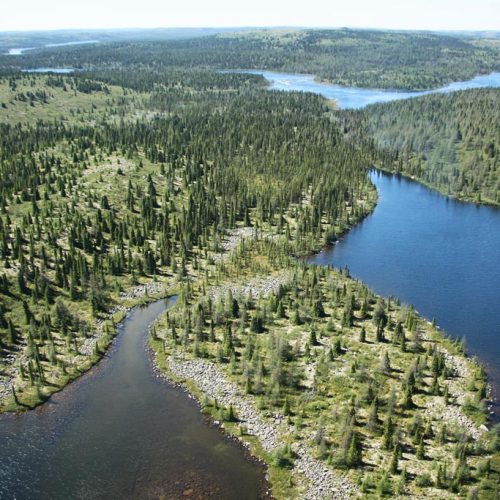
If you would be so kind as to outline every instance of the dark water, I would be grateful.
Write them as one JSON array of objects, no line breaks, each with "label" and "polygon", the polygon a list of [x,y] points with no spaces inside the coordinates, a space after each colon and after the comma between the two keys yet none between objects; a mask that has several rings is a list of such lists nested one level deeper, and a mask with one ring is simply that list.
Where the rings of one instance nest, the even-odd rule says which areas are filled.
[{"label": "dark water", "polygon": [[336,100],[340,108],[351,109],[363,108],[370,104],[387,102],[415,97],[432,93],[447,93],[459,90],[490,87],[500,87],[500,73],[494,73],[478,76],[466,81],[452,83],[444,87],[428,91],[414,92],[391,90],[371,89],[345,86],[316,82],[313,75],[280,73],[268,71],[253,70],[247,72],[263,75],[270,83],[270,89],[279,90],[292,90],[317,93],[327,98]]},{"label": "dark water", "polygon": [[263,494],[264,469],[246,458],[240,447],[224,438],[219,431],[205,423],[195,403],[182,392],[154,376],[146,349],[147,343],[147,326],[167,307],[174,302],[170,300],[157,302],[129,314],[109,355],[88,373],[36,410],[20,415],[4,415],[0,417],[0,499],[78,499],[178,498],[193,489],[192,498],[254,499]]},{"label": "dark water", "polygon": [[[373,214],[351,230],[343,240],[309,260],[318,264],[332,264],[338,267],[348,266],[352,275],[362,280],[377,292],[387,296],[397,296],[404,302],[413,304],[419,312],[429,319],[435,318],[438,324],[449,334],[458,338],[465,336],[468,350],[485,361],[497,398],[500,394],[500,209],[453,201],[417,183],[400,177],[372,172],[371,177],[379,193],[379,202]],[[500,413],[498,403],[494,409],[498,417]]]}]

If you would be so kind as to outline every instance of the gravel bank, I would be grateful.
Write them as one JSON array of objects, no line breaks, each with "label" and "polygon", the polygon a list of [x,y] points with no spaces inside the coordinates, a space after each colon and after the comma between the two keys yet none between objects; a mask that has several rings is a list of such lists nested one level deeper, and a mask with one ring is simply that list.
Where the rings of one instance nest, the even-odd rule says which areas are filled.
[{"label": "gravel bank", "polygon": [[[441,403],[434,403],[430,406],[426,408],[425,413],[432,418],[443,422],[457,425],[457,427],[462,429],[475,440],[479,439],[488,430],[486,426],[482,426],[478,427],[471,419],[464,414],[459,406],[445,405],[443,400]],[[465,395],[463,387],[470,374],[469,366],[467,360],[459,356],[453,355],[446,350],[438,347],[437,351],[443,354],[447,367],[451,369],[457,378],[451,380],[447,382],[448,386],[449,395],[456,400],[457,404],[460,405],[464,403]],[[420,330],[422,338],[428,340],[428,337],[423,330]]]},{"label": "gravel bank", "polygon": [[[238,418],[245,427],[247,432],[257,437],[265,451],[271,452],[284,443],[282,438],[292,432],[292,428],[286,424],[283,416],[277,414],[269,419],[264,419],[254,405],[251,397],[241,393],[236,385],[228,380],[222,371],[214,364],[201,359],[187,360],[177,357],[170,357],[168,361],[170,370],[178,377],[193,381],[199,389],[211,399],[215,399],[224,406],[232,405],[236,412]],[[356,495],[357,488],[349,479],[339,476],[322,462],[313,457],[305,444],[295,442],[293,450],[296,454],[295,465],[295,470],[307,478],[309,483],[302,498],[309,500],[317,500],[326,498],[339,499],[348,499]]]},{"label": "gravel bank", "polygon": [[251,227],[244,227],[228,231],[226,236],[220,244],[221,251],[218,253],[214,253],[211,258],[212,258],[213,262],[220,262],[226,260],[230,254],[238,245],[242,239],[255,237],[255,230]]},{"label": "gravel bank", "polygon": [[134,299],[141,298],[145,296],[158,294],[163,292],[167,289],[165,283],[157,282],[152,282],[142,285],[137,285],[126,291],[121,293],[120,296],[123,299]]},{"label": "gravel bank", "polygon": [[255,298],[261,295],[268,295],[277,292],[281,286],[289,282],[291,278],[291,273],[283,273],[278,275],[265,278],[254,278],[248,281],[244,284],[233,284],[223,285],[213,288],[210,293],[211,297],[215,301],[224,296],[230,291],[234,297],[244,297],[251,296]]}]

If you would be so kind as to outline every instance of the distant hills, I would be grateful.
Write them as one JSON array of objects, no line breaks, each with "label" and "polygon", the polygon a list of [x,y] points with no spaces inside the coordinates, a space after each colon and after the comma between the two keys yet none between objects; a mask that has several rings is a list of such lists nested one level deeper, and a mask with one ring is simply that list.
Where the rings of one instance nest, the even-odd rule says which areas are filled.
[{"label": "distant hills", "polygon": [[[281,30],[300,31],[306,29],[311,30],[315,28],[285,27],[238,27],[154,28],[98,29],[76,30],[71,29],[40,31],[0,31],[0,51],[5,51],[12,48],[25,47],[42,47],[49,44],[57,44],[77,41],[98,40],[104,42],[149,41],[160,41],[202,37],[224,33],[265,30]],[[500,31],[465,31],[429,31],[434,34],[487,39],[500,39]],[[369,30],[373,31],[386,31],[392,32],[396,30]]]}]

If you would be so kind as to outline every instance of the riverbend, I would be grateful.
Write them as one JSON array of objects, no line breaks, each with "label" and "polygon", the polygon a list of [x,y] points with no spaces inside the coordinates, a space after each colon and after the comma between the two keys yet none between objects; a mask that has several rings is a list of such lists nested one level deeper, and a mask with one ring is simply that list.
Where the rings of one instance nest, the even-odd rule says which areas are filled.
[{"label": "riverbend", "polygon": [[184,494],[217,498],[257,498],[265,494],[264,468],[249,457],[239,445],[225,438],[217,428],[208,425],[195,402],[155,373],[148,352],[148,326],[167,308],[174,304],[175,298],[153,302],[146,307],[133,309],[119,328],[118,336],[104,359],[90,371],[34,411],[0,416],[0,454],[2,465],[0,472],[0,498],[46,498],[57,499],[80,498],[157,498],[161,494],[177,498]]}]

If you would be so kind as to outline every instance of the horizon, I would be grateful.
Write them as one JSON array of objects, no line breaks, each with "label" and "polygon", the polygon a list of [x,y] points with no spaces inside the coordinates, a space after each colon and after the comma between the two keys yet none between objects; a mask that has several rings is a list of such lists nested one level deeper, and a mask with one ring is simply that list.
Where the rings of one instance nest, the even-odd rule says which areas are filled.
[{"label": "horizon", "polygon": [[342,28],[411,31],[500,31],[500,10],[495,0],[477,0],[473,7],[468,0],[420,0],[417,4],[403,5],[397,0],[380,0],[375,3],[368,0],[352,0],[349,5],[329,0],[311,0],[306,7],[300,0],[276,0],[272,3],[265,0],[254,0],[252,6],[240,1],[214,0],[208,4],[200,0],[185,0],[182,6],[178,5],[173,6],[161,0],[143,0],[140,4],[133,0],[109,0],[105,3],[99,0],[75,1],[69,6],[64,0],[48,0],[42,3],[34,0],[28,0],[18,9],[13,9],[0,20],[0,33],[16,32],[85,30],[200,29],[260,29],[286,27],[291,28],[332,29]]},{"label": "horizon", "polygon": [[460,29],[444,28],[440,29],[422,28],[398,28],[369,26],[327,25],[322,26],[300,25],[243,25],[227,26],[208,25],[204,26],[155,26],[147,27],[135,26],[113,27],[96,27],[64,28],[8,29],[6,30],[0,29],[0,34],[35,33],[80,32],[104,32],[119,31],[123,32],[132,31],[181,30],[222,30],[226,31],[239,30],[249,31],[254,30],[339,30],[366,31],[410,32],[453,33],[461,33],[465,32],[476,33],[500,33],[500,28],[482,29]]}]

